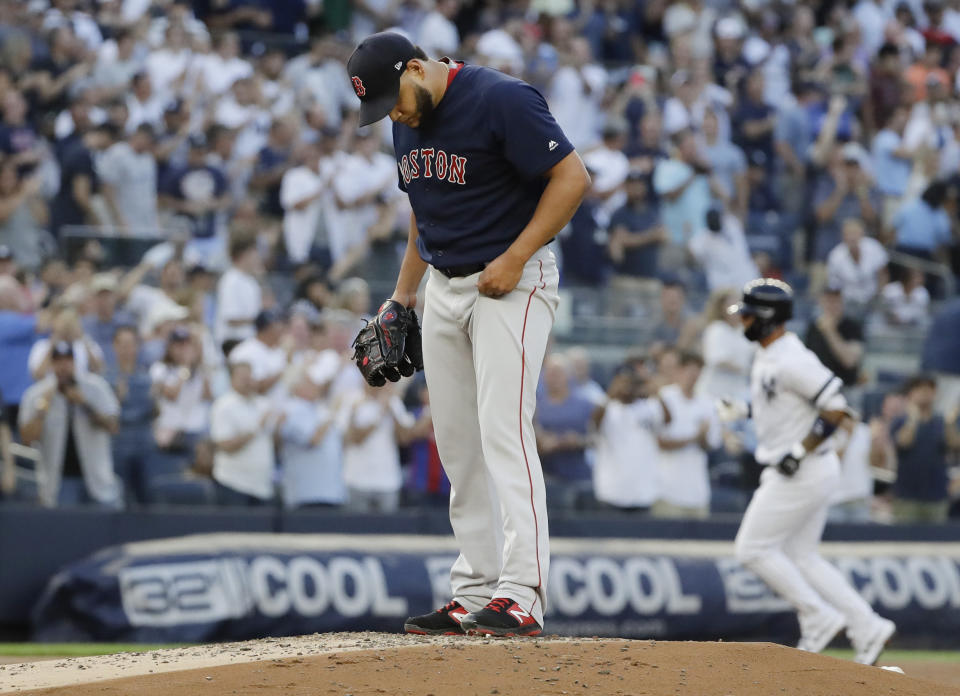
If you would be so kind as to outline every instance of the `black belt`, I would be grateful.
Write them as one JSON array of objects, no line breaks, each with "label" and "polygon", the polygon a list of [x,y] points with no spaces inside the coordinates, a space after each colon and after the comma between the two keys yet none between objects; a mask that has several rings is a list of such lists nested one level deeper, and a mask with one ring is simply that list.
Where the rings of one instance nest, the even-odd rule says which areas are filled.
[{"label": "black belt", "polygon": [[458,266],[444,267],[446,268],[435,267],[437,271],[449,278],[465,277],[483,271],[487,265],[486,261],[481,263],[467,264]]}]

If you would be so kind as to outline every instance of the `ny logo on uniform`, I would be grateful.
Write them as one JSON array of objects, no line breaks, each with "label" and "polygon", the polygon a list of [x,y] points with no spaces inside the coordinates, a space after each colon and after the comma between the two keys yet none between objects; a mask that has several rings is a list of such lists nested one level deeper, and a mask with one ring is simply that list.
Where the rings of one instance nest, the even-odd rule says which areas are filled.
[{"label": "ny logo on uniform", "polygon": [[772,376],[761,378],[761,387],[765,395],[767,401],[770,401],[774,399],[776,395],[776,378]]}]

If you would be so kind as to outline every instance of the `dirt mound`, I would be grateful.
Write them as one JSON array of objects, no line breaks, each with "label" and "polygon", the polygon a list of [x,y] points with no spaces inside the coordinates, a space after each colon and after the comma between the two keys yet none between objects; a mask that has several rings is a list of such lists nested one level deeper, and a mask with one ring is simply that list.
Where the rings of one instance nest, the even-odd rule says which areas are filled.
[{"label": "dirt mound", "polygon": [[[309,696],[343,695],[439,696],[573,694],[657,696],[960,696],[960,688],[768,644],[669,642],[585,639],[522,639],[428,638],[367,634],[318,636],[55,662],[33,663],[33,667],[8,665],[0,674],[0,689],[16,693],[82,696],[210,696],[278,693]],[[58,686],[26,691],[45,682],[25,679],[23,675],[59,671]],[[202,659],[206,666],[189,669]],[[133,671],[137,675],[109,679]]]}]

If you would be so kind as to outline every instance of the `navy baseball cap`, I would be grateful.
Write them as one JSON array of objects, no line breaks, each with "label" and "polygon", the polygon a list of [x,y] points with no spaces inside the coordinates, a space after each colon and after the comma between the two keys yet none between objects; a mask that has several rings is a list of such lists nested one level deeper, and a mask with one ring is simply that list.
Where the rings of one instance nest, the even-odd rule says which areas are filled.
[{"label": "navy baseball cap", "polygon": [[387,116],[395,105],[399,94],[400,79],[408,61],[416,56],[417,50],[409,40],[400,34],[392,32],[380,32],[367,37],[357,47],[348,61],[347,69],[356,94],[361,102],[359,117],[359,127],[367,126]]}]

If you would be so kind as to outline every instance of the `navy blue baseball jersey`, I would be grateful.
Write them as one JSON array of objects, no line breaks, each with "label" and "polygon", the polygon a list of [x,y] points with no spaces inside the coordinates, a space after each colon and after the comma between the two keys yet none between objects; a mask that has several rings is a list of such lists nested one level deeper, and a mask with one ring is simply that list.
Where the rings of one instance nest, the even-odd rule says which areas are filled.
[{"label": "navy blue baseball jersey", "polygon": [[399,187],[407,192],[417,220],[419,253],[425,261],[440,268],[491,261],[505,251],[529,223],[548,181],[542,176],[574,149],[548,110],[545,99],[533,86],[489,68],[464,65],[456,74],[429,120],[416,129],[399,123],[393,124],[393,140],[399,168]]}]

